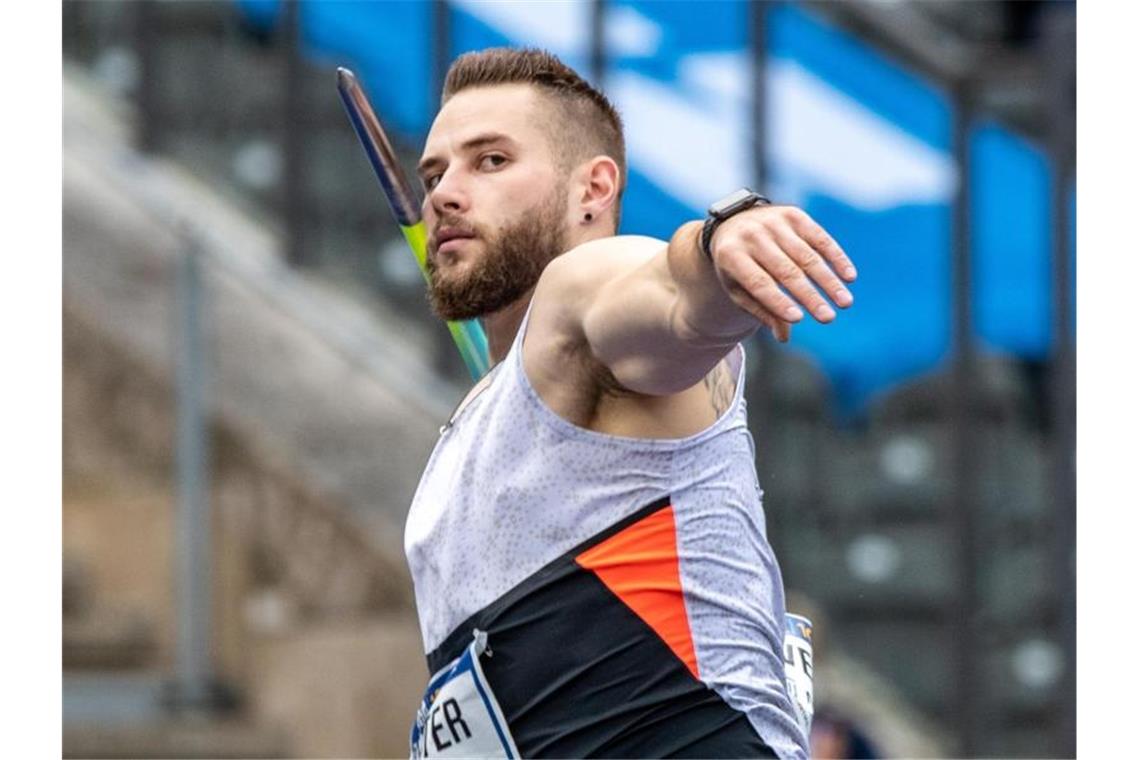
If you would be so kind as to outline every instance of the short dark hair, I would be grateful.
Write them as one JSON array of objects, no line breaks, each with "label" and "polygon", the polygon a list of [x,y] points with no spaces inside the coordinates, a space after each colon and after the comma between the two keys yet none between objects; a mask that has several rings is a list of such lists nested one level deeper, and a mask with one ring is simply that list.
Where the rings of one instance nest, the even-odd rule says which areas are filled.
[{"label": "short dark hair", "polygon": [[614,206],[615,229],[619,218],[621,198],[627,183],[625,148],[622,121],[617,111],[607,98],[554,55],[541,49],[498,47],[463,54],[452,63],[447,73],[441,97],[441,105],[459,92],[474,87],[521,83],[533,85],[549,97],[560,111],[550,124],[556,132],[555,139],[562,150],[564,166],[569,167],[598,154],[607,155],[615,161],[619,170],[618,196]]}]

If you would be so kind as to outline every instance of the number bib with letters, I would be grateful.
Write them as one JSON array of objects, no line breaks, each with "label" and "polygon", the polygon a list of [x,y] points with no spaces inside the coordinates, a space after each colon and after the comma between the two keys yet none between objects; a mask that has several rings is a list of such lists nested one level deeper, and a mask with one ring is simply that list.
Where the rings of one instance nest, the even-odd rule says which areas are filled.
[{"label": "number bib with letters", "polygon": [[493,654],[488,650],[486,633],[476,630],[472,642],[459,657],[440,670],[431,678],[418,711],[410,736],[412,760],[434,757],[447,758],[470,757],[493,758],[518,758],[519,754],[496,699],[486,680],[480,662],[480,656]]}]

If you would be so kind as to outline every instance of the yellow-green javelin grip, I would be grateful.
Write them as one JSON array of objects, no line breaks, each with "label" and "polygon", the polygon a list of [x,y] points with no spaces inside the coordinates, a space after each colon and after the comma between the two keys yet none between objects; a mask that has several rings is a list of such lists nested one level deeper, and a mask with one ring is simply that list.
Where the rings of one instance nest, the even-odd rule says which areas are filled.
[{"label": "yellow-green javelin grip", "polygon": [[[428,280],[427,261],[427,233],[421,217],[420,204],[416,194],[404,175],[390,143],[362,88],[350,70],[340,67],[337,71],[337,87],[351,123],[367,155],[395,218],[398,223],[424,277]],[[489,369],[487,342],[481,325],[474,319],[458,322],[448,321],[448,328],[473,379],[478,381]]]},{"label": "yellow-green javelin grip", "polygon": [[[485,335],[480,324],[474,320],[455,321],[447,320],[447,326],[466,366],[474,380],[478,380],[489,371],[489,361]],[[411,226],[401,226],[401,230],[413,254],[426,281],[428,277],[426,256],[427,242],[427,233],[425,224],[421,221]]]}]

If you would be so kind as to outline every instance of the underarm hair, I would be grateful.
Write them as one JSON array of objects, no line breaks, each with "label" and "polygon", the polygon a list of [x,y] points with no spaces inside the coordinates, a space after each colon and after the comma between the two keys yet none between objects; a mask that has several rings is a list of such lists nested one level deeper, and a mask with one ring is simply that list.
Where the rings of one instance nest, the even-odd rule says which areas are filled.
[{"label": "underarm hair", "polygon": [[599,361],[593,359],[592,373],[596,387],[600,395],[605,395],[613,397],[631,397],[637,394],[620,383],[609,368]]},{"label": "underarm hair", "polygon": [[725,363],[721,361],[706,375],[703,382],[709,393],[709,399],[713,409],[718,417],[731,405],[735,392],[733,381]]}]

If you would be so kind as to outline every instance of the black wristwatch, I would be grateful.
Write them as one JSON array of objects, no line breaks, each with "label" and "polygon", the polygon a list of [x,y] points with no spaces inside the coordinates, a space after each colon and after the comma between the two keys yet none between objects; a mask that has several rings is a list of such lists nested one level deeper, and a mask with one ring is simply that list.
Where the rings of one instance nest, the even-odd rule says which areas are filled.
[{"label": "black wristwatch", "polygon": [[742,188],[710,205],[708,215],[704,223],[701,235],[701,248],[707,258],[712,261],[711,243],[712,237],[717,227],[723,222],[737,213],[756,206],[770,205],[772,201],[748,188]]}]

